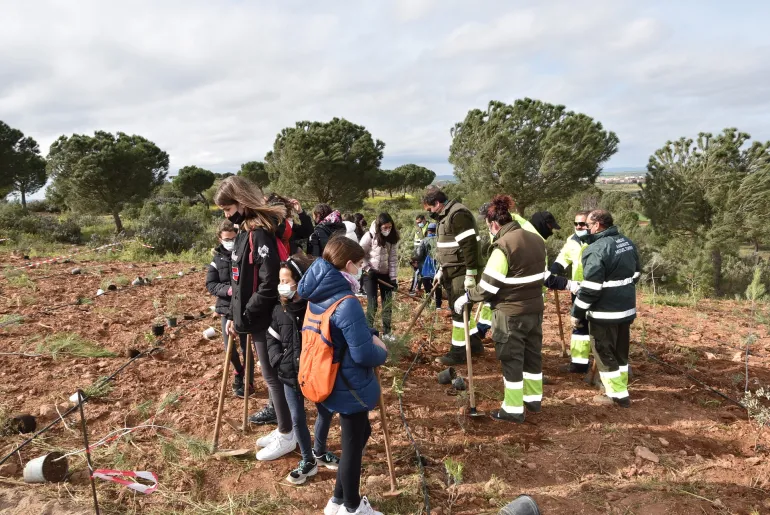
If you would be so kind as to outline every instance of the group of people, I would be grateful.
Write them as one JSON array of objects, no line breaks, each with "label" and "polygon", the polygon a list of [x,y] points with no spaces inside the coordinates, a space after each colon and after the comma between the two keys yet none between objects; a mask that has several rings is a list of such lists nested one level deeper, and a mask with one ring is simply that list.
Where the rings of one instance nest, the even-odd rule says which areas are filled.
[{"label": "group of people", "polygon": [[[488,251],[482,253],[476,219],[468,208],[446,196],[440,189],[432,188],[422,197],[423,207],[436,222],[438,269],[433,279],[446,291],[453,310],[450,351],[436,360],[445,366],[466,363],[466,330],[472,355],[483,354],[480,330],[482,323],[491,329],[497,358],[501,363],[504,386],[504,399],[500,409],[492,412],[491,417],[497,421],[524,422],[526,412],[540,412],[543,392],[542,353],[542,328],[545,292],[549,289],[570,291],[572,295],[571,322],[571,363],[560,368],[563,372],[582,373],[587,372],[592,349],[605,393],[595,400],[630,408],[628,389],[630,326],[636,316],[636,284],[640,277],[641,265],[635,244],[619,232],[610,213],[604,210],[580,211],[575,215],[574,230],[552,265],[548,268],[545,240],[560,227],[550,212],[538,212],[528,221],[515,211],[515,202],[508,195],[497,195],[479,211],[492,239]],[[483,303],[478,323],[471,317],[466,327],[463,311],[472,307],[473,303]],[[569,279],[564,275],[571,266]]]},{"label": "group of people", "polygon": [[[360,470],[364,449],[371,432],[367,413],[376,407],[381,390],[374,369],[387,360],[387,341],[392,340],[392,296],[397,287],[399,231],[389,213],[380,213],[368,227],[363,214],[345,215],[325,204],[316,205],[310,217],[298,202],[275,194],[265,197],[255,185],[236,175],[223,180],[214,198],[226,217],[218,228],[219,243],[207,274],[207,290],[217,298],[216,311],[221,317],[224,337],[238,338],[243,356],[252,341],[269,394],[268,405],[249,419],[254,424],[275,423],[279,427],[257,440],[257,460],[274,460],[300,448],[301,460],[285,479],[301,485],[322,466],[337,470],[337,482],[323,513],[378,514],[360,494]],[[466,326],[462,312],[481,302],[480,310],[467,326],[472,356],[483,355],[482,336],[490,329],[504,380],[504,401],[490,416],[499,421],[524,422],[525,412],[540,412],[542,397],[542,328],[545,288],[570,291],[573,297],[571,359],[564,372],[587,372],[592,348],[608,401],[627,408],[630,404],[627,390],[629,327],[635,316],[635,287],[641,266],[634,244],[619,233],[608,211],[577,212],[574,232],[549,268],[544,240],[560,227],[550,212],[536,213],[529,221],[521,217],[511,197],[499,194],[479,210],[492,240],[482,253],[476,215],[436,187],[429,189],[421,200],[431,222],[423,215],[416,217],[413,266],[415,270],[411,291],[433,292],[439,310],[445,293],[453,316],[450,350],[436,361],[446,366],[466,363]],[[307,422],[302,378],[303,334],[326,316],[334,364],[340,363],[329,396],[315,403],[316,416],[312,442]],[[237,351],[230,356],[235,375],[232,392],[239,397],[253,394],[253,370],[245,370]],[[334,414],[340,415],[342,458],[328,451],[327,438]],[[382,306],[382,338],[374,326],[379,300]],[[363,289],[368,300],[366,314],[356,297]],[[307,253],[298,248],[301,240],[307,241]]]},{"label": "group of people", "polygon": [[[239,339],[243,357],[253,343],[270,398],[268,407],[250,418],[255,424],[276,423],[277,428],[257,440],[257,459],[263,461],[277,459],[300,448],[301,460],[286,478],[292,484],[302,484],[324,467],[338,471],[335,488],[324,510],[325,515],[348,514],[380,515],[359,492],[363,452],[371,432],[368,413],[378,405],[380,388],[374,369],[385,362],[388,352],[377,331],[371,328],[360,302],[356,298],[364,270],[368,270],[369,294],[377,291],[371,277],[396,283],[395,260],[390,257],[398,241],[398,234],[389,216],[382,213],[368,231],[360,231],[365,221],[344,220],[340,213],[323,204],[314,207],[312,220],[298,202],[275,194],[265,197],[255,185],[237,175],[222,180],[214,199],[227,218],[218,227],[219,244],[207,273],[207,288],[217,299],[215,310],[221,317],[224,337]],[[339,364],[330,390],[323,400],[315,403],[316,417],[312,441],[307,422],[301,376],[303,343],[303,334],[316,318],[328,320],[328,335],[334,362]],[[230,358],[236,373],[232,388],[236,396],[252,395],[253,390],[253,370],[245,370],[240,357],[234,352]],[[341,433],[341,458],[330,452],[327,446],[327,437],[334,413],[339,414]],[[299,240],[307,240],[307,253],[299,250]],[[389,317],[384,332],[389,333]]]}]

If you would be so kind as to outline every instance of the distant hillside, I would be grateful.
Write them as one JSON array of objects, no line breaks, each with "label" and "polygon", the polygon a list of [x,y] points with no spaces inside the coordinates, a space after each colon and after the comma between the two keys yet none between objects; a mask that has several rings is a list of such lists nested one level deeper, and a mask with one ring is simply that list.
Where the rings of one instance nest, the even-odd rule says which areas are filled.
[{"label": "distant hillside", "polygon": [[433,182],[433,184],[441,184],[452,183],[457,181],[456,177],[453,175],[437,175]]}]

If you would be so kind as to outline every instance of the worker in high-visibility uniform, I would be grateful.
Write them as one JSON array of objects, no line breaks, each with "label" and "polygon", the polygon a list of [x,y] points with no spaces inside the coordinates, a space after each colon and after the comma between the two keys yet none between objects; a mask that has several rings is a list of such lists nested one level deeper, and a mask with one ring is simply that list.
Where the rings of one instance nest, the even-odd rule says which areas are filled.
[{"label": "worker in high-visibility uniform", "polygon": [[543,238],[523,229],[512,217],[513,201],[508,195],[498,195],[491,201],[486,217],[486,223],[494,236],[491,255],[483,271],[479,284],[458,298],[453,304],[455,313],[461,314],[469,302],[489,301],[493,308],[493,336],[497,358],[500,360],[504,379],[504,398],[501,409],[491,413],[492,418],[499,421],[524,422],[526,410],[535,413],[541,410],[543,377],[542,372],[542,326],[544,306],[542,291],[546,261],[546,251]]},{"label": "worker in high-visibility uniform", "polygon": [[[424,208],[437,223],[437,231],[436,254],[440,267],[435,277],[447,295],[450,307],[466,291],[476,287],[480,265],[479,238],[475,217],[468,208],[454,200],[449,200],[445,193],[434,187],[428,189],[422,200]],[[453,365],[466,363],[465,327],[462,315],[452,313],[453,326],[450,351],[435,361],[445,365]],[[469,328],[469,333],[472,355],[479,355],[483,353],[483,347],[475,323],[471,318]]]},{"label": "worker in high-visibility uniform", "polygon": [[[565,243],[555,261],[550,267],[544,284],[551,290],[570,290],[573,304],[583,278],[582,255],[587,244],[584,240],[588,233],[586,222],[589,211],[579,211],[575,216],[574,222],[575,232]],[[581,319],[581,324],[572,329],[570,347],[571,363],[560,367],[560,371],[574,373],[586,373],[588,370],[591,347],[587,321]],[[563,276],[571,265],[571,275],[569,280]]]},{"label": "worker in high-visibility uniform", "polygon": [[[492,324],[492,317],[493,311],[490,303],[484,303],[480,311],[477,323],[477,327],[479,331],[480,338],[485,338],[487,332]],[[540,236],[545,242],[545,237],[538,231],[532,223],[522,216],[515,212],[511,214],[513,220],[517,222],[524,230]],[[481,206],[479,211],[482,217],[486,217],[486,213],[490,205],[488,202]],[[560,228],[554,218],[553,223],[556,224],[555,228]],[[483,255],[488,255],[489,252],[482,252]],[[550,218],[553,219],[553,214]]]},{"label": "worker in high-visibility uniform", "polygon": [[616,226],[610,213],[604,210],[594,210],[588,215],[587,224],[590,235],[586,236],[588,246],[583,250],[582,261],[584,276],[571,311],[571,321],[574,328],[587,320],[594,355],[606,395],[594,397],[600,402],[615,403],[624,408],[630,407],[628,386],[630,333],[630,325],[636,317],[636,285],[641,275],[641,265],[637,249],[633,242],[621,234]]}]

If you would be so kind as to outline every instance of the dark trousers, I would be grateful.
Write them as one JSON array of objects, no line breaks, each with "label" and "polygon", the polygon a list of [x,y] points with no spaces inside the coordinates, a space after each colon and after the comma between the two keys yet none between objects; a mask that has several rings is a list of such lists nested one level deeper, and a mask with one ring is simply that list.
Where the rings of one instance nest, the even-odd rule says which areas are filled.
[{"label": "dark trousers", "polygon": [[507,316],[496,309],[493,314],[493,333],[492,337],[495,342],[496,357],[500,360],[504,379],[505,393],[502,409],[511,415],[523,415],[524,403],[539,406],[542,399],[542,327],[543,313]]},{"label": "dark trousers", "polygon": [[[428,294],[433,287],[433,277],[422,277],[421,280],[424,291]],[[440,308],[442,304],[442,291],[441,286],[437,286],[434,293],[436,308]]]},{"label": "dark trousers", "polygon": [[[453,324],[451,352],[455,355],[461,354],[464,356],[466,352],[465,343],[464,318],[462,314],[457,314],[453,308],[456,300],[465,293],[464,284],[465,277],[464,274],[451,278],[442,274],[441,285],[448,293],[448,302],[449,307],[452,311],[452,318]],[[482,348],[482,344],[474,318],[470,315],[469,319],[470,339],[471,347],[475,352]],[[468,305],[467,309],[471,309],[473,305]]]},{"label": "dark trousers", "polygon": [[266,331],[255,333],[252,334],[252,340],[256,348],[262,374],[267,385],[272,403],[275,410],[279,432],[285,434],[292,432],[292,419],[286,399],[283,386],[278,377],[277,369],[270,365],[267,349],[266,335]]},{"label": "dark trousers", "polygon": [[630,324],[619,324],[601,325],[589,321],[589,328],[593,352],[607,396],[615,398],[628,398],[628,362],[630,342]]},{"label": "dark trousers", "polygon": [[415,269],[413,274],[412,281],[410,285],[410,292],[415,292],[419,290],[420,284],[424,284],[422,281],[423,278],[421,277],[419,269]]},{"label": "dark trousers", "polygon": [[365,287],[367,296],[367,321],[370,327],[374,327],[374,321],[378,306],[377,294],[379,289],[382,304],[383,333],[388,335],[391,331],[392,309],[392,295],[393,289],[379,283],[378,279],[390,284],[390,279],[388,275],[378,273],[372,270],[364,276]]},{"label": "dark trousers", "polygon": [[359,490],[360,486],[362,458],[364,448],[371,434],[371,427],[368,417],[369,413],[365,411],[348,415],[340,414],[341,437],[341,446],[342,452],[333,497],[343,500],[345,507],[354,510],[359,506],[361,499]]},{"label": "dark trousers", "polygon": [[[238,353],[237,347],[234,346],[230,359],[235,371],[235,374],[244,378],[245,380],[243,365]],[[228,335],[226,330],[227,318],[224,316],[221,317],[221,323],[224,341],[225,352],[227,350],[228,340]],[[239,334],[241,352],[245,360],[247,340],[247,334]],[[250,374],[253,382],[254,372],[254,363],[252,359]]]},{"label": "dark trousers", "polygon": [[315,405],[317,409],[317,416],[314,428],[314,446],[311,448],[311,438],[307,423],[307,419],[304,407],[304,397],[301,392],[296,390],[290,386],[284,384],[284,390],[285,396],[291,415],[295,437],[296,437],[299,445],[303,460],[310,462],[314,461],[312,450],[319,456],[327,453],[327,439],[333,413],[328,410],[320,403]]}]

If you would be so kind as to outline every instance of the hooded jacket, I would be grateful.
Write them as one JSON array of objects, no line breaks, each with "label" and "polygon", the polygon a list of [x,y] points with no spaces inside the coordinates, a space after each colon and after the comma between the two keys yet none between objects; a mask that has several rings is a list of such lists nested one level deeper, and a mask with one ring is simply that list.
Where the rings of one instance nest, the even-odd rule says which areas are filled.
[{"label": "hooded jacket", "polygon": [[307,308],[307,300],[300,299],[296,301],[289,301],[284,305],[280,303],[274,307],[270,326],[267,333],[267,348],[270,365],[277,370],[279,380],[298,391],[297,381],[301,351],[302,347],[301,328]]},{"label": "hooded jacket", "polygon": [[221,244],[212,251],[212,261],[207,269],[206,282],[206,288],[216,299],[215,312],[219,315],[227,315],[230,310],[230,302],[231,296],[227,294],[230,287],[231,267],[231,253]]},{"label": "hooded jacket", "polygon": [[[332,394],[322,403],[327,409],[344,414],[350,414],[373,410],[379,402],[380,388],[373,368],[385,363],[387,352],[373,343],[372,333],[367,324],[362,306],[356,298],[349,298],[340,303],[331,318],[331,338],[334,349],[334,361],[338,362],[342,358]],[[308,309],[311,314],[319,315],[335,302],[345,296],[354,294],[346,278],[326,260],[318,259],[308,269],[298,285],[297,294],[309,301]],[[365,405],[362,405],[348,389],[348,383]]]},{"label": "hooded jacket", "polygon": [[356,234],[356,225],[352,222],[346,221],[342,221],[346,229],[346,237],[358,243],[359,239]]},{"label": "hooded jacket", "polygon": [[236,331],[240,333],[253,333],[265,331],[270,324],[272,311],[278,300],[277,288],[279,281],[279,273],[280,263],[275,236],[262,228],[252,231],[240,230],[237,236],[231,257],[231,283],[233,294],[228,318],[234,321]]},{"label": "hooded jacket", "polygon": [[636,318],[636,293],[635,286],[640,277],[641,265],[636,247],[630,240],[620,234],[616,226],[612,226],[601,232],[586,236],[589,244],[583,251],[582,257],[583,271],[583,280],[572,308],[572,316],[581,319],[587,318],[590,322],[602,325],[629,324]]},{"label": "hooded jacket", "polygon": [[334,211],[318,224],[315,227],[312,234],[310,235],[308,247],[309,254],[315,257],[321,257],[326,244],[333,235],[340,232],[346,234],[347,230],[340,217],[339,211]]},{"label": "hooded jacket", "polygon": [[361,239],[360,244],[365,253],[364,262],[364,269],[370,268],[379,274],[387,274],[391,280],[397,280],[398,243],[393,244],[386,242],[384,246],[380,246],[375,235],[376,231],[376,222],[372,222],[370,229]]}]

